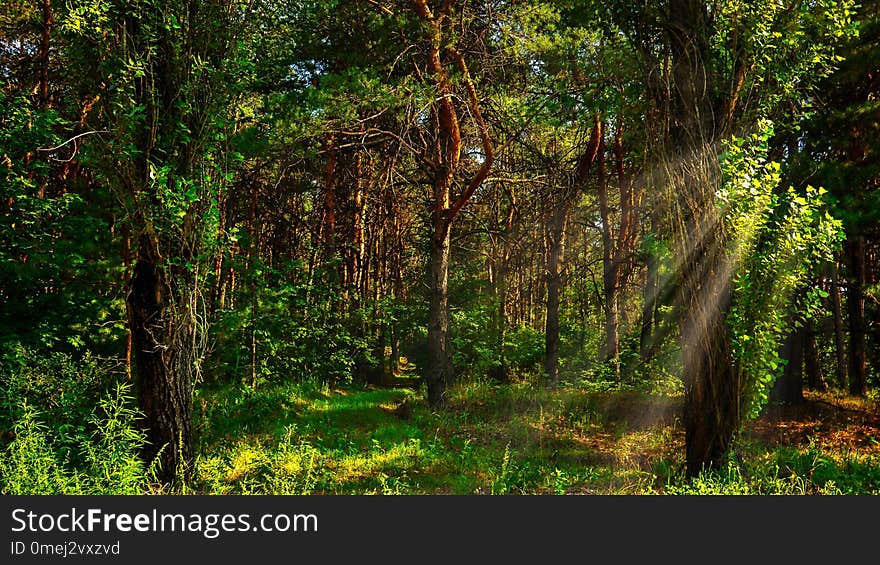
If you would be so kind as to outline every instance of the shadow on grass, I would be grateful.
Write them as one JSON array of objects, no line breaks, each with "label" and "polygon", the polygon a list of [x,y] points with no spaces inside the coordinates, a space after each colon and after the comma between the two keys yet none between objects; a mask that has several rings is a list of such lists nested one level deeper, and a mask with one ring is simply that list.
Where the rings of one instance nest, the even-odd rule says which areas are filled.
[{"label": "shadow on grass", "polygon": [[313,386],[283,385],[256,390],[229,387],[203,392],[196,414],[200,444],[207,449],[232,441],[264,439],[274,437],[281,438],[292,426],[300,435],[330,448],[356,440],[378,440],[384,442],[400,441],[414,436],[417,430],[389,413],[389,409],[400,402],[409,393],[399,389],[368,390],[356,387],[329,390]]}]

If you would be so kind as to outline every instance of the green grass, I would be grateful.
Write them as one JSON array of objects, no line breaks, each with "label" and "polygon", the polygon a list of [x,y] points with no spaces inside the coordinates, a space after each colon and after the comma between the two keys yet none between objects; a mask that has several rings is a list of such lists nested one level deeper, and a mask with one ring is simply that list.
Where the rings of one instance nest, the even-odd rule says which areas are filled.
[{"label": "green grass", "polygon": [[[410,389],[368,389],[354,385],[331,389],[316,383],[288,384],[249,390],[228,386],[199,392],[198,491],[207,493],[286,494],[845,494],[880,492],[880,450],[842,452],[816,443],[803,446],[773,446],[742,436],[726,470],[687,481],[683,475],[683,432],[679,419],[680,395],[626,388],[611,391],[573,385],[552,389],[529,381],[502,385],[480,380],[455,388],[445,409],[432,411],[419,393]],[[406,421],[394,414],[394,408],[409,396],[414,410]]]},{"label": "green grass", "polygon": [[[684,434],[680,420],[681,392],[634,386],[586,386],[578,381],[551,389],[535,379],[503,384],[476,379],[453,389],[444,409],[434,411],[425,404],[423,390],[404,388],[376,389],[353,385],[333,388],[318,382],[284,383],[251,388],[232,385],[199,388],[195,400],[197,469],[194,483],[177,490],[156,486],[151,470],[144,468],[137,456],[143,438],[135,430],[132,402],[125,387],[106,397],[90,415],[83,432],[47,426],[45,416],[24,404],[11,441],[0,453],[0,491],[7,493],[98,493],[175,492],[217,494],[700,494],[880,494],[880,430],[875,399],[857,399],[833,393],[810,394],[810,403],[798,409],[773,409],[745,429],[736,442],[727,467],[689,481],[684,478]],[[402,418],[396,408],[407,398],[412,410]]]},{"label": "green grass", "polygon": [[[630,403],[656,400],[668,405],[672,400],[640,394],[622,394],[612,404],[602,399],[603,394],[564,388],[552,390],[525,383],[497,386],[481,380],[455,390],[446,409],[431,411],[417,393],[409,389],[326,388],[312,383],[282,385],[244,392],[232,386],[201,391],[197,402],[199,427],[198,491],[214,493],[357,494],[463,494],[484,493],[501,494],[591,492],[639,492],[649,488],[655,477],[646,467],[648,460],[638,454],[644,448],[661,452],[671,437],[669,430],[630,429],[627,423],[604,421],[604,411],[625,411]],[[402,420],[392,411],[405,397],[411,397],[414,408],[410,419]]]}]

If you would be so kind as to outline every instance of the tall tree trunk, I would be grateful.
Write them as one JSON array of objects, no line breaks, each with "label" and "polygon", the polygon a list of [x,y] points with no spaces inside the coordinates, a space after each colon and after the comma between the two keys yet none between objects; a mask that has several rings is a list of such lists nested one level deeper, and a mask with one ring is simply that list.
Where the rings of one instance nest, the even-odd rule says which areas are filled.
[{"label": "tall tree trunk", "polygon": [[[448,298],[448,274],[451,242],[450,235],[452,223],[487,177],[494,162],[494,147],[480,109],[479,99],[467,65],[463,56],[445,35],[450,35],[445,26],[456,6],[455,2],[443,2],[435,15],[425,0],[413,0],[416,12],[426,25],[429,38],[429,53],[428,62],[438,96],[432,107],[436,133],[434,147],[435,154],[433,188],[433,232],[430,256],[430,288],[431,296],[428,325],[428,340],[429,366],[426,371],[426,381],[429,405],[439,406],[444,403],[447,388],[454,383],[454,375],[451,356],[450,320]],[[441,56],[443,52],[448,53],[457,65],[467,94],[468,108],[478,131],[483,152],[483,161],[458,198],[453,201],[450,194],[454,177],[459,169],[462,143],[458,114],[454,103],[455,93]]]},{"label": "tall tree trunk", "polygon": [[336,252],[336,198],[337,154],[335,138],[330,134],[326,143],[328,155],[325,170],[323,213],[320,228],[321,242],[324,246],[325,262],[333,257]]},{"label": "tall tree trunk", "polygon": [[247,259],[250,281],[249,297],[250,301],[249,308],[249,338],[250,342],[249,349],[250,356],[251,386],[256,388],[258,369],[257,342],[257,334],[258,316],[257,312],[258,298],[257,269],[256,265],[260,249],[258,228],[256,224],[258,193],[258,186],[255,182],[252,187],[247,226],[249,241],[249,247]]},{"label": "tall tree trunk", "polygon": [[654,250],[648,250],[645,255],[646,265],[646,271],[643,292],[643,300],[640,327],[640,357],[643,364],[648,362],[654,355],[657,345],[655,337],[656,316],[658,307],[658,299],[660,291],[659,260]]},{"label": "tall tree trunk", "polygon": [[550,220],[548,228],[548,246],[546,266],[547,272],[546,280],[547,290],[547,296],[545,326],[545,372],[550,380],[555,386],[558,382],[558,368],[560,339],[559,332],[559,312],[561,300],[562,284],[562,273],[565,245],[565,232],[568,215],[568,206],[566,202],[562,202],[558,206]]},{"label": "tall tree trunk", "polygon": [[729,331],[725,322],[730,303],[730,284],[722,274],[728,272],[720,253],[701,246],[689,263],[683,267],[680,296],[683,378],[685,385],[685,404],[684,417],[687,469],[688,476],[695,476],[705,468],[720,469],[740,421],[740,388],[738,375],[734,370]]},{"label": "tall tree trunk", "polygon": [[439,406],[444,403],[447,389],[455,381],[451,354],[450,319],[448,296],[448,274],[450,254],[450,231],[448,227],[438,236],[433,237],[430,258],[430,304],[428,324],[428,361],[429,365],[426,369],[426,378],[428,401],[431,406]]},{"label": "tall tree trunk", "polygon": [[847,304],[849,323],[849,392],[853,395],[862,396],[866,393],[867,371],[865,346],[866,340],[865,301],[864,289],[866,278],[865,253],[865,236],[855,236],[848,239],[846,243],[849,277],[848,281]]},{"label": "tall tree trunk", "polygon": [[352,218],[352,242],[349,267],[351,274],[349,278],[351,285],[354,289],[359,301],[364,301],[367,297],[367,287],[369,281],[366,258],[365,201],[366,186],[368,182],[365,169],[369,169],[369,158],[360,150],[355,157],[355,165],[354,169],[355,177],[353,184],[354,192],[352,196],[353,205]]},{"label": "tall tree trunk", "polygon": [[495,276],[495,290],[496,310],[495,315],[496,319],[495,323],[498,342],[498,355],[500,359],[499,364],[493,375],[495,379],[504,382],[509,381],[511,376],[511,370],[505,353],[508,321],[507,304],[507,265],[502,262],[498,264]]},{"label": "tall tree trunk", "polygon": [[610,209],[607,192],[608,188],[607,183],[605,149],[604,141],[600,138],[598,158],[598,193],[601,222],[603,277],[603,296],[605,340],[600,352],[600,361],[612,363],[615,376],[619,377],[619,366],[617,362],[619,355],[619,322],[618,295],[620,266],[616,259],[616,254]]},{"label": "tall tree trunk", "polygon": [[[635,198],[632,181],[626,167],[623,140],[623,124],[619,122],[615,136],[614,153],[616,165],[616,172],[619,188],[619,201],[620,217],[613,258],[614,268],[613,286],[617,317],[613,346],[610,351],[613,355],[614,365],[619,377],[622,369],[619,357],[619,340],[620,326],[629,327],[628,317],[623,290],[634,270],[634,263],[633,258],[637,232],[635,225]],[[630,373],[633,367],[627,367],[625,372]]]},{"label": "tall tree trunk", "polygon": [[499,191],[495,196],[498,200],[495,215],[495,224],[498,235],[494,238],[491,250],[492,280],[493,297],[496,304],[494,319],[495,330],[497,337],[497,348],[499,359],[499,365],[493,369],[491,376],[497,380],[503,382],[509,381],[511,373],[506,354],[506,342],[509,312],[507,306],[507,300],[508,272],[510,268],[510,260],[512,252],[513,229],[517,203],[516,196],[512,189],[505,190],[509,202],[502,221],[502,199]]},{"label": "tall tree trunk", "polygon": [[836,259],[832,262],[831,287],[830,297],[833,320],[833,326],[835,346],[835,357],[836,361],[835,366],[836,386],[842,388],[847,387],[846,331],[844,325],[843,312],[840,285],[840,277],[838,263]]},{"label": "tall tree trunk", "polygon": [[[122,257],[124,269],[122,277],[124,284],[131,279],[132,275],[131,265],[132,261],[131,228],[129,224],[125,224],[122,229]],[[132,366],[133,342],[131,327],[129,326],[126,331],[125,362],[125,368],[127,380],[132,382],[133,378]]]},{"label": "tall tree trunk", "polygon": [[684,418],[687,474],[693,477],[706,468],[717,469],[722,466],[732,440],[740,424],[741,386],[739,374],[734,369],[730,335],[726,322],[731,300],[731,267],[722,221],[715,206],[715,192],[721,179],[715,142],[724,135],[716,129],[709,39],[712,35],[712,23],[706,3],[696,0],[670,0],[668,29],[672,67],[672,124],[666,147],[670,181],[677,197],[675,204],[677,229],[676,241],[679,270],[678,304],[685,396]]},{"label": "tall tree trunk", "polygon": [[51,6],[51,0],[42,0],[42,28],[40,48],[38,53],[39,67],[40,71],[38,87],[39,102],[41,108],[48,108],[49,104],[49,77],[50,45],[51,31],[53,24],[53,16]]},{"label": "tall tree trunk", "polygon": [[146,233],[140,236],[138,256],[133,272],[127,303],[128,318],[133,344],[133,351],[136,370],[139,408],[144,415],[147,441],[143,455],[146,462],[151,463],[158,458],[158,474],[160,478],[170,481],[177,477],[187,479],[191,476],[193,459],[192,430],[192,392],[197,353],[193,348],[197,335],[195,317],[188,304],[182,304],[173,297],[174,290],[169,283],[170,276],[161,265],[156,240]]},{"label": "tall tree trunk", "polygon": [[[565,234],[570,211],[587,180],[592,165],[599,159],[600,197],[605,189],[603,127],[598,115],[594,115],[590,139],[584,152],[578,160],[577,165],[568,185],[563,186],[560,194],[554,194],[555,204],[548,222],[546,233],[545,280],[547,295],[544,324],[545,334],[545,356],[544,371],[553,385],[558,384],[558,370],[560,339],[560,326],[559,315],[563,285],[563,274],[565,247]],[[607,210],[607,193],[605,206]]]}]

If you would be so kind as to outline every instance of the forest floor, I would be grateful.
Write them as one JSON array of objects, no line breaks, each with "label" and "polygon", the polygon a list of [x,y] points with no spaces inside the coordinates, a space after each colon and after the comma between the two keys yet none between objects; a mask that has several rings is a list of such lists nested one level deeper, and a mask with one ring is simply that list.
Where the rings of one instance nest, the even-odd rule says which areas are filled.
[{"label": "forest floor", "polygon": [[796,407],[770,406],[739,437],[726,470],[691,481],[684,480],[684,434],[681,422],[682,397],[678,394],[574,385],[551,388],[528,382],[500,384],[480,380],[454,388],[445,409],[434,411],[427,406],[414,381],[400,380],[393,387],[329,386],[313,383],[267,385],[241,393],[240,387],[207,388],[199,392],[199,493],[370,494],[880,494],[880,410],[876,401],[848,397],[837,393],[806,393],[807,403]]}]

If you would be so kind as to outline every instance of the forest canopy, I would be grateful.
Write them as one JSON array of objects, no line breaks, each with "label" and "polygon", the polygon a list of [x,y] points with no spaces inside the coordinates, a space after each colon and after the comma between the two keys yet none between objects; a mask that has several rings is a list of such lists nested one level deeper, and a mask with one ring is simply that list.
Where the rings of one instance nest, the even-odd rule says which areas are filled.
[{"label": "forest canopy", "polygon": [[723,492],[880,493],[880,154],[880,3],[873,1],[342,0],[306,1],[248,0],[6,0],[0,23],[0,488],[4,494],[191,492],[226,493]]}]

